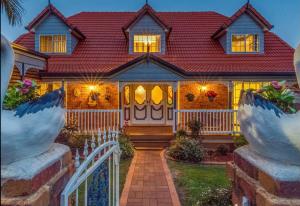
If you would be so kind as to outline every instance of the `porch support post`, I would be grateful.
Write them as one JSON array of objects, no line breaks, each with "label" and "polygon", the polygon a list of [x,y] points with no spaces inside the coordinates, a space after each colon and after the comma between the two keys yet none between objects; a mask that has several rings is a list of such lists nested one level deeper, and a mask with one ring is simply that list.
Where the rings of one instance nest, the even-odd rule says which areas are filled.
[{"label": "porch support post", "polygon": [[123,126],[123,121],[124,117],[123,117],[122,102],[122,97],[123,83],[118,81],[118,92],[119,96],[118,94],[119,100],[118,99],[119,103],[118,101],[119,113],[119,124],[120,130]]},{"label": "porch support post", "polygon": [[233,108],[233,83],[230,79],[230,81],[228,81],[228,108],[231,109]]},{"label": "porch support post", "polygon": [[177,114],[177,108],[178,110],[177,105],[178,105],[177,102],[177,98],[178,82],[175,82],[173,85],[173,133],[175,134],[177,130],[177,121],[178,121],[177,116],[178,112]]}]

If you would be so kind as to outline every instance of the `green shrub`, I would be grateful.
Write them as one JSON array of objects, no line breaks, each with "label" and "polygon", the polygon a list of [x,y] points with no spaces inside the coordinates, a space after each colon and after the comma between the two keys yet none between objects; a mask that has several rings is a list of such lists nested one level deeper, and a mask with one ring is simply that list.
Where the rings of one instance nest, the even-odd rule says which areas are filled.
[{"label": "green shrub", "polygon": [[238,148],[248,144],[248,143],[246,139],[243,135],[239,135],[241,136],[236,136],[234,139],[234,144],[235,148]]},{"label": "green shrub", "polygon": [[169,156],[175,159],[180,160],[192,162],[200,162],[203,160],[204,156],[204,150],[199,140],[195,139],[191,139],[186,137],[182,137],[180,138],[176,138],[176,139],[170,147],[167,153]]},{"label": "green shrub", "polygon": [[200,136],[200,132],[202,127],[202,123],[200,121],[196,120],[192,120],[188,122],[188,126],[191,131],[191,137],[194,138],[199,138]]},{"label": "green shrub", "polygon": [[16,109],[18,106],[26,102],[34,100],[38,98],[39,96],[38,92],[39,86],[37,86],[37,83],[33,80],[26,79],[22,81],[16,81],[18,82],[8,89],[5,97],[3,103],[4,108],[10,110]]},{"label": "green shrub", "polygon": [[181,137],[187,137],[187,132],[183,129],[179,129],[176,133],[176,137],[180,138]]},{"label": "green shrub", "polygon": [[296,110],[294,102],[295,98],[295,96],[293,92],[289,89],[287,83],[286,85],[286,81],[279,81],[281,82],[276,81],[272,81],[269,85],[263,87],[257,91],[257,95],[258,94],[262,96],[268,100],[272,102],[283,111],[287,113],[296,113],[297,110]]},{"label": "green shrub", "polygon": [[199,194],[200,195],[199,200],[196,205],[199,206],[230,206],[232,205],[231,198],[232,190],[229,188],[216,188],[212,189],[208,188],[206,191]]},{"label": "green shrub", "polygon": [[134,155],[134,147],[128,136],[125,134],[121,133],[119,136],[119,144],[121,152],[121,159],[125,160],[126,159],[132,158]]},{"label": "green shrub", "polygon": [[226,154],[230,151],[229,150],[228,146],[227,146],[223,144],[222,144],[218,146],[216,152],[218,153],[216,154],[223,155],[228,155]]},{"label": "green shrub", "polygon": [[[87,140],[90,148],[91,143],[90,145],[91,138],[92,140],[92,135],[90,134],[80,134],[78,133],[72,136],[68,139],[68,145],[72,148],[84,149],[85,142],[86,138]],[[96,140],[97,142],[96,138],[95,136],[95,142]],[[98,144],[96,142],[94,143]]]}]

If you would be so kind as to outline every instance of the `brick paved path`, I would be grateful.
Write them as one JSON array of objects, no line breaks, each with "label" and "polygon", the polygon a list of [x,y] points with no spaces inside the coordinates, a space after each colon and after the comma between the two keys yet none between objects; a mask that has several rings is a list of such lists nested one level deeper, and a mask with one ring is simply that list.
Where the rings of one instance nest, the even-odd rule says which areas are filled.
[{"label": "brick paved path", "polygon": [[[134,206],[165,206],[180,205],[176,191],[171,177],[168,169],[166,169],[166,163],[162,160],[161,155],[161,151],[155,150],[137,150],[133,163],[129,171],[127,178],[131,179],[130,185],[126,182],[124,190],[128,190],[122,193],[126,200],[125,201],[123,196],[123,205],[121,199],[121,205]],[[127,183],[127,189],[125,188]]]}]

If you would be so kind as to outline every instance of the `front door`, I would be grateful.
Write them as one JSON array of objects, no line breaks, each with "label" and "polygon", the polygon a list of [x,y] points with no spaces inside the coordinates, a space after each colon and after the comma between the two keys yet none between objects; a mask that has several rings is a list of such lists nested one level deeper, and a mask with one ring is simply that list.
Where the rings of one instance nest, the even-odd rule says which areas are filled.
[{"label": "front door", "polygon": [[166,107],[165,109],[166,103],[166,88],[164,85],[152,84],[136,84],[138,85],[133,85],[131,94],[133,95],[131,108],[132,114],[132,124],[137,125],[158,125],[165,124],[166,120],[166,113],[165,115]]}]

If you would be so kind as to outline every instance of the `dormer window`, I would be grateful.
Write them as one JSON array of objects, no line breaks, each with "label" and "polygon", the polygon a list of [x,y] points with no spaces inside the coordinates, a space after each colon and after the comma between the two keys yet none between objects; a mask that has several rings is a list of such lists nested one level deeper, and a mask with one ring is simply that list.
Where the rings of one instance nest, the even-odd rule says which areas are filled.
[{"label": "dormer window", "polygon": [[67,51],[67,46],[66,35],[40,35],[40,52],[47,53],[66,53]]},{"label": "dormer window", "polygon": [[161,50],[161,35],[134,35],[134,43],[133,41],[134,47],[134,52],[144,52],[142,53],[149,52],[153,53],[157,52],[160,52]]},{"label": "dormer window", "polygon": [[248,53],[259,52],[259,39],[257,34],[239,34],[235,35],[236,34],[232,35],[231,47],[231,51],[234,53]]}]

